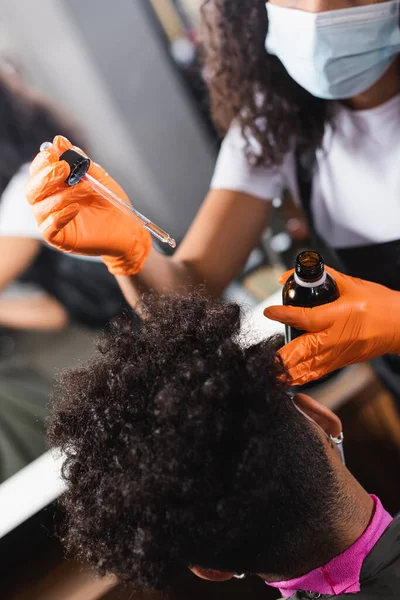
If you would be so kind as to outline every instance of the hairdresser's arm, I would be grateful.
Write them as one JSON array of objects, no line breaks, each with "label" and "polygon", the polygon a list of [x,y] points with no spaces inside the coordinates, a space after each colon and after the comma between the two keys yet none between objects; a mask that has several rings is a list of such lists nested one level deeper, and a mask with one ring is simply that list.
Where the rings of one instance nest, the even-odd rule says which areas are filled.
[{"label": "hairdresser's arm", "polygon": [[45,293],[33,296],[18,298],[5,298],[1,296],[2,291],[24,273],[32,264],[39,252],[42,245],[41,241],[33,238],[12,236],[0,236],[0,325],[15,329],[42,330],[60,330],[67,324],[68,316],[64,309],[56,300]]},{"label": "hairdresser's arm", "polygon": [[33,262],[40,250],[41,244],[40,240],[24,237],[4,236],[0,236],[0,292],[12,282],[25,272]]},{"label": "hairdresser's arm", "polygon": [[245,263],[251,250],[255,247],[268,220],[270,209],[270,203],[244,193],[225,190],[212,190],[208,195],[186,236],[172,259],[168,258],[152,249],[140,273],[131,277],[117,277],[121,287],[130,304],[135,303],[137,291],[153,289],[161,293],[183,290],[198,285],[204,285],[207,293],[216,298],[234,277],[238,274]]},{"label": "hairdresser's arm", "polygon": [[280,352],[295,385],[301,385],[313,380],[318,379],[337,369],[353,364],[370,360],[384,354],[400,354],[400,292],[392,290],[378,284],[347,276],[332,269],[326,268],[336,280],[339,290],[339,299],[332,303],[312,308],[302,308],[290,306],[276,306],[267,308],[264,312],[266,317],[309,332],[300,336],[282,348]]},{"label": "hairdresser's arm", "polygon": [[[135,306],[138,292],[151,289],[161,293],[184,290],[200,284],[205,286],[206,292],[216,297],[240,270],[244,264],[251,250],[255,247],[268,220],[270,204],[248,194],[224,190],[215,190],[210,192],[184,241],[173,258],[168,258],[154,251],[150,234],[122,211],[112,205],[93,189],[86,180],[71,188],[64,183],[69,174],[69,167],[66,162],[58,160],[61,154],[72,146],[64,137],[58,136],[54,139],[52,147],[41,152],[32,163],[26,193],[42,235],[47,243],[63,251],[95,256],[100,255],[111,273],[117,277],[130,305]],[[128,203],[128,198],[120,186],[98,165],[92,162],[88,173]]]}]

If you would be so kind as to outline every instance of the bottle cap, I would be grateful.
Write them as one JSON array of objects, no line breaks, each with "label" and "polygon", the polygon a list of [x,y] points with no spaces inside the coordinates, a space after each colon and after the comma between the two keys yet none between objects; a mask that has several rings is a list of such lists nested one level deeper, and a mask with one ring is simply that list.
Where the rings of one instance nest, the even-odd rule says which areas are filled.
[{"label": "bottle cap", "polygon": [[318,253],[314,251],[302,251],[297,257],[295,263],[295,272],[300,279],[313,282],[321,278],[324,272],[324,262],[322,256]]},{"label": "bottle cap", "polygon": [[60,159],[66,161],[70,166],[70,173],[66,180],[67,184],[72,187],[81,181],[82,177],[86,174],[90,166],[90,159],[74,150],[70,149],[61,154]]}]

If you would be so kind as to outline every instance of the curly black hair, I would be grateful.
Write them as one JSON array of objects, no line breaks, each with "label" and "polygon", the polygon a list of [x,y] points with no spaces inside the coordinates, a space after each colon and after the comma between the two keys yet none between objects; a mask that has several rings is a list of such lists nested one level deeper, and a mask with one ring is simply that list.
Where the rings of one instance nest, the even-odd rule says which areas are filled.
[{"label": "curly black hair", "polygon": [[[293,80],[277,57],[268,54],[265,48],[265,40],[268,29],[268,18],[264,0],[203,0],[202,10],[203,28],[202,43],[205,68],[205,78],[208,85],[213,118],[221,133],[225,133],[234,119],[238,122],[247,141],[246,152],[250,162],[267,166],[280,164],[294,141],[302,148],[312,150],[320,146],[326,122],[330,119],[329,101],[318,99],[305,90]],[[248,141],[252,138],[258,142],[260,150]]]},{"label": "curly black hair", "polygon": [[288,377],[276,351],[283,344],[279,336],[246,348],[240,338],[240,308],[235,304],[215,302],[196,295],[191,297],[149,297],[141,324],[128,315],[114,327],[113,332],[100,343],[99,353],[90,364],[65,372],[57,382],[48,430],[49,444],[59,447],[65,458],[63,473],[68,486],[63,501],[67,516],[65,543],[70,551],[99,570],[146,587],[163,589],[183,566],[194,565],[230,572],[275,573],[283,577],[303,572],[311,562],[331,555],[335,546],[330,511],[337,484],[322,443],[313,426],[295,409],[288,393]]}]

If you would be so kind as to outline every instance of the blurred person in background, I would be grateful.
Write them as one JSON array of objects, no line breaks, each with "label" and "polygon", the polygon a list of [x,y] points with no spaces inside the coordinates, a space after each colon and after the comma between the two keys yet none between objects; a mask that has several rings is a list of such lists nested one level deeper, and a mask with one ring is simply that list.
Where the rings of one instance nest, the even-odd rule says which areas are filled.
[{"label": "blurred person in background", "polygon": [[33,330],[56,330],[64,328],[70,319],[88,326],[101,327],[120,310],[124,303],[120,290],[99,259],[95,261],[88,259],[78,261],[73,257],[62,254],[44,244],[24,194],[24,187],[29,175],[29,163],[36,154],[41,143],[61,131],[81,144],[82,133],[68,113],[34,89],[26,85],[20,74],[11,61],[5,59],[0,66],[0,327]]},{"label": "blurred person in background", "polygon": [[[46,451],[44,428],[51,381],[37,355],[46,354],[48,338],[22,336],[23,344],[18,348],[16,330],[60,331],[70,322],[86,327],[101,328],[125,306],[123,296],[116,282],[99,259],[77,257],[60,253],[44,243],[24,193],[24,187],[29,175],[29,164],[43,141],[50,139],[59,131],[63,131],[78,143],[83,144],[81,131],[67,112],[26,84],[12,62],[4,61],[0,64],[0,382],[0,483]],[[82,352],[79,335],[74,347],[68,350],[68,335],[55,335],[56,347],[54,352],[68,362],[71,349],[75,358]]]},{"label": "blurred person in background", "polygon": [[[238,275],[265,228],[271,214],[271,200],[288,188],[307,213],[309,226],[327,262],[354,275],[399,290],[400,216],[400,181],[398,163],[400,152],[400,47],[399,0],[391,0],[285,0],[230,0],[206,0],[203,4],[205,69],[215,123],[225,135],[212,182],[211,190],[190,229],[174,256],[169,258],[152,249],[149,235],[115,208],[105,209],[105,201],[88,187],[79,189],[62,187],[67,168],[58,161],[59,153],[70,146],[59,138],[53,151],[41,154],[34,164],[27,192],[45,239],[57,248],[92,255],[101,254],[111,273],[116,275],[127,298],[134,304],[138,291],[152,289],[159,292],[184,291],[202,283],[210,297],[218,297],[230,281]],[[394,355],[379,365],[379,372],[388,387],[400,399],[400,359]],[[105,185],[123,195],[123,191],[103,170],[95,171]],[[358,360],[367,360],[361,351]]]}]

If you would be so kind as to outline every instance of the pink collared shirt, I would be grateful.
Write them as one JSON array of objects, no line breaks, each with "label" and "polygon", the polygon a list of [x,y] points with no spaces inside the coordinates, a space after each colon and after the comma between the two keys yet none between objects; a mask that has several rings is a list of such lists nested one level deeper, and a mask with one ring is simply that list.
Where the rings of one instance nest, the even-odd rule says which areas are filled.
[{"label": "pink collared shirt", "polygon": [[283,597],[289,597],[293,595],[299,590],[305,590],[323,594],[331,594],[354,593],[360,591],[360,574],[363,562],[366,557],[393,519],[383,507],[380,501],[376,496],[372,495],[375,505],[374,515],[368,527],[357,541],[341,554],[334,558],[325,565],[317,568],[301,577],[286,581],[270,583],[266,582],[269,586],[279,589]]}]

